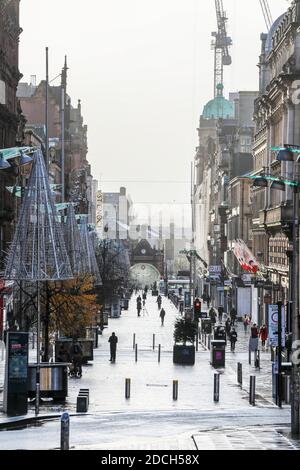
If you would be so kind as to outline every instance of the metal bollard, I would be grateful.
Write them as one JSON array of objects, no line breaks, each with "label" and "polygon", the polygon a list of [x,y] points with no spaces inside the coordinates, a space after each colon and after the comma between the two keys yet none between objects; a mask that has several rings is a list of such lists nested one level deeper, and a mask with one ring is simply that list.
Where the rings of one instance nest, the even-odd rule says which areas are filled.
[{"label": "metal bollard", "polygon": [[284,400],[286,405],[292,404],[291,403],[291,377],[287,375],[285,375],[283,376],[284,390]]},{"label": "metal bollard", "polygon": [[208,335],[208,348],[210,351],[211,347],[211,335]]},{"label": "metal bollard", "polygon": [[155,334],[153,334],[153,352],[155,349]]},{"label": "metal bollard", "polygon": [[161,346],[159,343],[158,352],[158,363],[160,363],[161,359]]},{"label": "metal bollard", "polygon": [[255,406],[255,396],[256,380],[256,376],[250,376],[250,386],[249,403],[254,406]]},{"label": "metal bollard", "polygon": [[219,402],[220,392],[220,374],[214,374],[214,402]]},{"label": "metal bollard", "polygon": [[205,332],[205,336],[204,343],[206,347],[207,344],[207,335]]},{"label": "metal bollard", "polygon": [[173,380],[173,400],[176,401],[178,400],[178,380]]},{"label": "metal bollard", "polygon": [[131,380],[130,378],[126,378],[125,381],[125,397],[126,399],[130,399],[131,387]]},{"label": "metal bollard", "polygon": [[70,422],[70,418],[68,413],[66,412],[62,415],[61,420],[61,450],[69,450],[69,438]]},{"label": "metal bollard", "polygon": [[260,368],[260,350],[256,350],[255,353],[255,368],[261,369]]},{"label": "metal bollard", "polygon": [[243,383],[242,376],[242,363],[238,363],[237,366],[237,380],[238,384],[242,387],[242,381]]},{"label": "metal bollard", "polygon": [[135,349],[136,341],[136,335],[134,332],[133,337],[133,351]]},{"label": "metal bollard", "polygon": [[139,361],[138,360],[138,346],[139,345],[135,344],[135,362]]}]

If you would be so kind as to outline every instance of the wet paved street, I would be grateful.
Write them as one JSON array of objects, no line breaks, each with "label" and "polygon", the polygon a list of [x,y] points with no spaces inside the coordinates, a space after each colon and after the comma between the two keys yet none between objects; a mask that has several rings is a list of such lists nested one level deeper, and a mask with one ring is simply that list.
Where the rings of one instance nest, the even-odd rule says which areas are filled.
[{"label": "wet paved street", "polygon": [[[215,370],[209,364],[209,352],[200,343],[195,367],[174,366],[172,358],[174,320],[178,314],[176,309],[166,298],[163,305],[166,311],[165,327],[161,327],[156,298],[148,296],[146,308],[139,319],[136,313],[136,301],[135,296],[131,300],[128,312],[123,312],[121,318],[109,320],[109,327],[99,339],[99,348],[94,351],[94,362],[83,368],[83,379],[69,379],[69,396],[65,408],[73,414],[76,410],[76,397],[80,388],[90,388],[90,400],[89,415],[71,417],[71,446],[78,449],[162,449],[257,448],[295,448],[300,446],[288,438],[288,428],[290,417],[290,407],[284,407],[281,411],[272,403],[270,373],[271,365],[269,353],[262,353],[261,370],[257,372],[254,367],[248,365],[248,337],[239,327],[239,341],[236,353],[227,352],[226,367],[221,373],[220,403],[213,403],[213,383]],[[42,422],[35,426],[0,433],[0,449],[11,448],[29,449],[57,448],[59,440],[59,421]],[[249,406],[248,384],[249,373],[257,374],[257,407]],[[116,364],[110,364],[108,338],[114,330],[119,339]],[[244,364],[244,384],[242,390],[236,383],[236,364],[239,360]],[[173,401],[172,394],[172,380],[179,380],[179,401]],[[61,412],[63,408],[43,404],[40,413]],[[131,378],[131,400],[125,400],[125,378]],[[135,332],[138,349],[138,360],[136,363],[133,347],[133,336]],[[158,343],[162,346],[161,362],[158,363]],[[153,334],[155,334],[155,350],[153,350]]]}]

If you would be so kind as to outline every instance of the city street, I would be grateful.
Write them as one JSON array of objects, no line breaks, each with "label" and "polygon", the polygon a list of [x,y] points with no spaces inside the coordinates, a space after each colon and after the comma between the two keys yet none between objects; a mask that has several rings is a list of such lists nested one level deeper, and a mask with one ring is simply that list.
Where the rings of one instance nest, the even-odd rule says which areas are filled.
[{"label": "city street", "polygon": [[[111,319],[100,340],[99,348],[94,351],[95,357],[93,363],[83,368],[83,379],[69,379],[69,396],[65,407],[61,408],[50,404],[41,406],[41,415],[67,410],[72,414],[76,414],[76,396],[80,388],[90,388],[90,406],[87,416],[71,416],[71,431],[70,446],[75,449],[156,449],[241,448],[300,448],[300,444],[288,438],[288,428],[290,417],[290,407],[280,410],[272,403],[270,383],[265,380],[270,374],[270,353],[262,353],[262,370],[256,373],[254,367],[248,368],[247,338],[241,330],[237,353],[227,352],[227,366],[221,373],[220,403],[213,402],[213,381],[215,370],[209,365],[209,353],[200,343],[195,367],[175,366],[172,361],[173,331],[174,320],[178,314],[176,308],[165,298],[162,303],[166,311],[165,327],[161,326],[155,297],[148,296],[145,312],[137,319],[135,295],[131,300],[129,311],[124,311],[120,319]],[[23,449],[43,449],[46,442],[49,449],[58,447],[60,429],[59,420],[43,421],[17,429],[0,431],[0,449],[16,448]],[[257,407],[249,406],[248,373],[257,374]],[[116,364],[110,364],[108,338],[114,330],[119,339]],[[242,391],[236,382],[236,361],[243,361],[245,382]],[[172,380],[179,380],[179,401],[173,401],[172,394]],[[131,378],[131,399],[125,400],[125,378]],[[135,332],[138,346],[138,360],[136,364],[133,348],[133,336]],[[158,343],[162,346],[161,360],[158,364]],[[156,346],[153,352],[153,334],[155,334]],[[38,438],[43,429],[43,442]]]}]

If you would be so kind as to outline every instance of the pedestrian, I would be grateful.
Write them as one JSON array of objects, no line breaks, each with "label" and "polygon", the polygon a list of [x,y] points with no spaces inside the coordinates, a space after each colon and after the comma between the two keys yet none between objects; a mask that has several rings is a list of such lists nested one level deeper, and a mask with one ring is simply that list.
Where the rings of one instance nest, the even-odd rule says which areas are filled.
[{"label": "pedestrian", "polygon": [[235,326],[236,316],[237,318],[237,312],[235,308],[233,307],[230,312],[231,324],[231,326]]},{"label": "pedestrian", "polygon": [[249,323],[249,319],[247,315],[245,315],[243,319],[244,331],[246,334],[247,332]]},{"label": "pedestrian", "polygon": [[237,341],[238,335],[235,329],[236,328],[232,328],[231,333],[230,331],[230,335],[231,351],[234,352],[235,350],[235,346]]},{"label": "pedestrian", "polygon": [[225,328],[227,336],[230,337],[231,327],[231,322],[229,318],[228,317],[225,324]]},{"label": "pedestrian", "polygon": [[222,323],[224,310],[223,306],[219,306],[218,310],[219,322],[220,323]]},{"label": "pedestrian", "polygon": [[164,326],[164,321],[166,313],[164,309],[162,307],[160,314],[161,321],[161,325]]},{"label": "pedestrian", "polygon": [[110,344],[110,362],[115,363],[116,359],[116,352],[118,340],[118,338],[115,334],[115,332],[113,332],[108,341]]},{"label": "pedestrian", "polygon": [[251,338],[255,339],[259,337],[259,333],[258,328],[256,323],[255,322],[251,328]]},{"label": "pedestrian", "polygon": [[70,356],[73,364],[75,377],[79,377],[79,379],[82,375],[82,368],[83,352],[81,347],[77,339],[75,339],[70,349]]},{"label": "pedestrian", "polygon": [[158,309],[160,310],[161,308],[162,302],[162,298],[160,294],[157,298]]},{"label": "pedestrian", "polygon": [[260,328],[259,335],[262,342],[262,347],[265,348],[265,345],[268,338],[268,330],[265,324]]},{"label": "pedestrian", "polygon": [[137,304],[137,309],[138,317],[140,317],[140,313],[142,309],[142,303],[140,300]]},{"label": "pedestrian", "polygon": [[136,300],[137,300],[137,303],[141,302],[142,300],[141,296],[139,295]]},{"label": "pedestrian", "polygon": [[211,300],[210,296],[209,295],[208,293],[206,296],[207,307],[209,308]]},{"label": "pedestrian", "polygon": [[209,316],[211,320],[213,325],[216,323],[216,313],[214,308],[212,307],[209,311]]},{"label": "pedestrian", "polygon": [[147,294],[145,291],[143,294],[143,300],[145,300],[145,302],[147,298]]}]

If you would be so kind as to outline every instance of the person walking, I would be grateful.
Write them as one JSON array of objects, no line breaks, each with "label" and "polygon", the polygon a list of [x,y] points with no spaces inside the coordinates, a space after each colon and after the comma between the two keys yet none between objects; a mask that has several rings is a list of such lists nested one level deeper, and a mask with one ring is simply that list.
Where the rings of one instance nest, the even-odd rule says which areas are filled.
[{"label": "person walking", "polygon": [[229,318],[227,318],[225,325],[226,335],[227,333],[228,338],[230,337],[231,329],[231,322]]},{"label": "person walking", "polygon": [[145,300],[145,302],[147,298],[147,294],[145,291],[143,294],[143,300]]},{"label": "person walking", "polygon": [[249,350],[252,352],[254,352],[258,350],[259,331],[257,326],[255,322],[251,328],[251,331],[249,345]]},{"label": "person walking", "polygon": [[142,299],[140,295],[139,295],[136,300],[138,302],[136,303],[142,302]]},{"label": "person walking", "polygon": [[237,341],[238,335],[235,329],[236,328],[232,328],[231,333],[230,331],[230,335],[231,351],[234,352],[235,350],[235,346]]},{"label": "person walking", "polygon": [[160,310],[161,308],[162,302],[162,298],[160,294],[157,298],[158,309]]},{"label": "person walking", "polygon": [[259,335],[259,336],[262,342],[262,347],[265,348],[265,345],[268,338],[268,330],[265,324],[260,328]]},{"label": "person walking", "polygon": [[209,316],[211,320],[213,325],[216,323],[216,313],[214,308],[212,307],[209,311]]},{"label": "person walking", "polygon": [[208,295],[210,294],[207,294],[206,299],[208,310],[210,305],[211,300],[210,296]]},{"label": "person walking", "polygon": [[160,314],[161,322],[161,326],[164,326],[164,321],[166,313],[164,309],[162,307]]},{"label": "person walking", "polygon": [[224,308],[223,306],[219,306],[218,310],[219,322],[220,323],[222,323],[223,318]]},{"label": "person walking", "polygon": [[138,317],[140,317],[140,313],[142,309],[142,303],[140,300],[137,304],[137,309]]},{"label": "person walking", "polygon": [[244,330],[245,334],[246,334],[248,330],[249,320],[248,316],[246,314],[243,319]]},{"label": "person walking", "polygon": [[73,364],[73,368],[75,377],[79,377],[79,379],[82,375],[82,368],[83,352],[81,347],[80,344],[77,339],[75,339],[71,347],[70,352],[70,356]]},{"label": "person walking", "polygon": [[116,352],[117,348],[118,338],[115,334],[115,332],[113,332],[108,341],[110,344],[110,362],[115,363],[116,359]]},{"label": "person walking", "polygon": [[235,326],[235,322],[237,317],[237,312],[235,308],[233,307],[230,312],[231,324],[231,326]]}]

